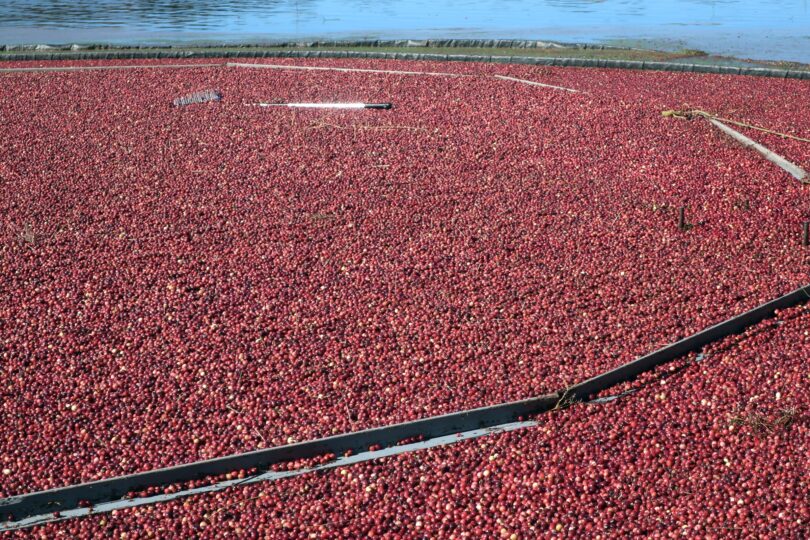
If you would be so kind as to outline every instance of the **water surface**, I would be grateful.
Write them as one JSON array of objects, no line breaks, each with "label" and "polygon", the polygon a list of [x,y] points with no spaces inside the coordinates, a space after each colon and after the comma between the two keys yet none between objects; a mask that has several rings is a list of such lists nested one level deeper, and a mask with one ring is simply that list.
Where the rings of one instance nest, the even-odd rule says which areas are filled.
[{"label": "water surface", "polygon": [[313,39],[486,38],[540,39],[649,46],[669,50],[692,48],[747,58],[810,61],[810,0],[408,0],[197,0],[186,2],[170,0],[3,0],[0,4],[0,44],[73,43],[152,44],[210,42],[258,42]]}]

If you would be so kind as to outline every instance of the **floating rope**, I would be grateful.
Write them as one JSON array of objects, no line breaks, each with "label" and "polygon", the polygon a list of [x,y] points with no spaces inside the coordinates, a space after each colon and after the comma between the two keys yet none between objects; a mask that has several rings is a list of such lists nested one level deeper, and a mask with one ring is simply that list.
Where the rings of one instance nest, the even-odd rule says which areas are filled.
[{"label": "floating rope", "polygon": [[662,116],[667,117],[671,117],[690,120],[696,117],[701,117],[720,121],[741,127],[748,128],[790,139],[810,143],[810,139],[800,137],[793,135],[780,132],[742,122],[737,121],[717,116],[702,110],[695,109],[693,110],[666,110],[662,112]]}]

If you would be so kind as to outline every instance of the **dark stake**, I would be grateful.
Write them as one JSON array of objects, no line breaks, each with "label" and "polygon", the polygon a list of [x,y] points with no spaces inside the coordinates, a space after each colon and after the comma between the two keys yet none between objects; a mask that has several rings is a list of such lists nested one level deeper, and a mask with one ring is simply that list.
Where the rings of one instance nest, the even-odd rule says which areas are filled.
[{"label": "dark stake", "polygon": [[810,222],[805,221],[803,224],[802,242],[802,246],[810,246]]},{"label": "dark stake", "polygon": [[687,226],[685,216],[685,206],[684,208],[683,206],[679,208],[678,223],[678,228],[683,231],[686,230]]}]

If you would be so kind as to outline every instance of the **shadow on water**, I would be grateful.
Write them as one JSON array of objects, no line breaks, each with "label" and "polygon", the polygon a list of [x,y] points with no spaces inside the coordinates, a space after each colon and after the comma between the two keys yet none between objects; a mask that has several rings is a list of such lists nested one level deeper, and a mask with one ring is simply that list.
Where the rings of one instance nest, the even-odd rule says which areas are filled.
[{"label": "shadow on water", "polygon": [[188,3],[169,0],[5,0],[0,3],[0,42],[7,44],[91,42],[97,43],[240,42],[325,38],[489,38],[548,39],[564,41],[622,43],[666,49],[694,48],[747,57],[810,62],[810,0],[407,0],[196,0]]}]

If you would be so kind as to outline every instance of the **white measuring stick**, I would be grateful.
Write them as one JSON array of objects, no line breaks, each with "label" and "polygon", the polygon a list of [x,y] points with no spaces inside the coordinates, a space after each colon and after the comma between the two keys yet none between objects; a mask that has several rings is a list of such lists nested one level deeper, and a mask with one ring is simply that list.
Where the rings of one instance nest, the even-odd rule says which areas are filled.
[{"label": "white measuring stick", "polygon": [[315,108],[355,109],[390,109],[393,105],[390,103],[259,103],[254,104],[261,107],[276,107]]}]

